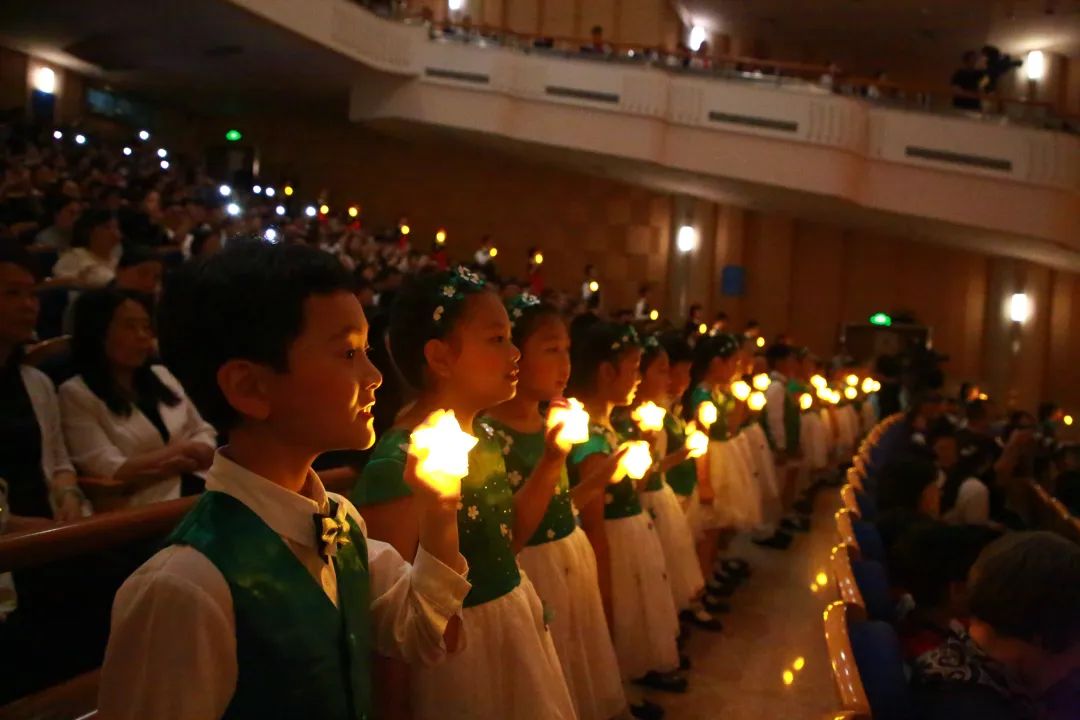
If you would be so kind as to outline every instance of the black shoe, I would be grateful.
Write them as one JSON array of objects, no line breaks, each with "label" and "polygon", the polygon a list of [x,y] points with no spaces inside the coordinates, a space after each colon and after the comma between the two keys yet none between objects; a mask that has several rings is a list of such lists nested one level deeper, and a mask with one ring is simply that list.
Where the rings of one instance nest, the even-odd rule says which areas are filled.
[{"label": "black shoe", "polygon": [[712,595],[706,594],[702,599],[702,605],[710,614],[719,614],[728,613],[732,610],[730,604]]},{"label": "black shoe", "polygon": [[692,665],[690,657],[686,654],[680,653],[680,664],[679,668],[680,672],[685,672],[690,670]]},{"label": "black shoe", "polygon": [[673,693],[686,693],[688,686],[688,682],[686,678],[676,673],[660,673],[651,671],[644,676],[634,681],[635,684],[655,690]]},{"label": "black shoe", "polygon": [[641,720],[663,720],[665,713],[664,709],[660,706],[643,699],[639,704],[630,704],[629,709],[632,716]]}]

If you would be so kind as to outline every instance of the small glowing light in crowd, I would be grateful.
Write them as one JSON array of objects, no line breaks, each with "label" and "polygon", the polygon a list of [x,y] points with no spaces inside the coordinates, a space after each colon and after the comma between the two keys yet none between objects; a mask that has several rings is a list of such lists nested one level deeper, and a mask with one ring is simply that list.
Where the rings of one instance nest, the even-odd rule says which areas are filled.
[{"label": "small glowing light in crowd", "polygon": [[699,334],[703,335],[707,333],[708,329],[708,327],[705,323],[701,323],[700,325],[699,323],[698,330]]},{"label": "small glowing light in crowd", "polygon": [[699,406],[697,414],[697,419],[704,428],[709,429],[717,420],[718,416],[718,412],[715,404],[710,401],[704,401]]},{"label": "small glowing light in crowd", "polygon": [[402,225],[399,230],[400,230],[401,235],[406,236],[410,234],[411,230],[411,228],[407,225]]},{"label": "small glowing light in crowd", "polygon": [[330,210],[329,206],[325,204],[321,204],[319,207],[319,213],[323,215],[327,215],[328,214]]},{"label": "small glowing light in crowd", "polygon": [[292,196],[294,192],[294,190],[291,185],[286,185],[283,190],[284,194],[287,196]]},{"label": "small glowing light in crowd", "polygon": [[1009,306],[1009,317],[1013,322],[1022,323],[1026,322],[1030,314],[1030,301],[1027,295],[1023,293],[1016,293],[1011,296]]},{"label": "small glowing light in crowd", "polygon": [[676,239],[676,243],[678,251],[685,254],[691,252],[696,248],[698,240],[698,235],[696,230],[691,226],[687,225],[683,225],[678,230]]},{"label": "small glowing light in crowd", "polygon": [[599,291],[599,283],[594,280],[589,282],[589,292],[595,293]]},{"label": "small glowing light in crowd", "polygon": [[763,392],[757,391],[751,394],[747,401],[747,405],[750,410],[754,412],[759,412],[766,406],[766,398]]},{"label": "small glowing light in crowd", "polygon": [[743,380],[739,380],[732,383],[731,387],[731,391],[734,397],[743,403],[748,399],[752,392],[752,390],[749,384]]},{"label": "small glowing light in crowd", "polygon": [[620,460],[620,466],[632,480],[641,480],[646,474],[652,465],[652,459],[649,444],[644,441],[630,441],[622,445],[628,449]]},{"label": "small glowing light in crowd", "polygon": [[162,170],[168,170],[170,166],[170,164],[168,160],[161,160],[159,164]]},{"label": "small glowing light in crowd", "polygon": [[129,147],[125,146],[122,150],[122,152],[124,156],[128,156],[132,155],[132,149]]},{"label": "small glowing light in crowd", "polygon": [[1063,423],[1067,426],[1072,426],[1074,423],[1074,419],[1072,415],[1068,415],[1068,414],[1063,417]]},{"label": "small glowing light in crowd", "polygon": [[163,158],[167,157],[168,153],[166,149],[163,148],[159,148],[156,153],[158,157],[163,159]]},{"label": "small glowing light in crowd", "polygon": [[225,139],[230,142],[234,142],[238,141],[242,139],[242,134],[239,130],[233,129],[229,129],[225,134]]},{"label": "small glowing light in crowd", "polygon": [[240,214],[241,210],[240,206],[236,203],[229,203],[226,207],[227,214],[234,217]]},{"label": "small glowing light in crowd", "polygon": [[307,206],[304,211],[305,215],[310,218],[315,217],[317,213],[317,209],[313,206]]},{"label": "small glowing light in crowd", "polygon": [[280,216],[284,216],[286,213],[286,208],[282,205],[277,205],[275,209],[276,214]]},{"label": "small glowing light in crowd", "polygon": [[864,394],[869,394],[874,392],[874,384],[875,382],[873,378],[868,377],[863,380],[861,387]]},{"label": "small glowing light in crowd", "polygon": [[805,658],[800,656],[800,657],[796,658],[793,664],[793,668],[796,672],[800,671],[804,668],[806,663]]},{"label": "small glowing light in crowd", "polygon": [[1046,66],[1046,59],[1044,53],[1040,50],[1033,50],[1028,53],[1023,66],[1026,77],[1031,81],[1037,81],[1042,80],[1045,74]]},{"label": "small glowing light in crowd", "polygon": [[826,388],[828,384],[825,378],[819,374],[814,374],[810,379],[810,384],[819,390]]},{"label": "small glowing light in crowd", "polygon": [[347,211],[349,218],[356,218],[359,214],[359,208],[356,206],[350,206]]},{"label": "small glowing light in crowd", "polygon": [[489,257],[493,258],[497,256],[498,254],[498,249],[495,247],[491,247],[489,251]]},{"label": "small glowing light in crowd", "polygon": [[224,197],[228,197],[233,192],[230,186],[226,184],[223,184],[218,187],[219,194]]},{"label": "small glowing light in crowd", "polygon": [[444,497],[452,497],[460,494],[461,479],[468,474],[468,454],[478,441],[476,437],[462,431],[453,411],[437,410],[430,415],[412,432],[408,452],[418,459],[416,470],[417,478]]},{"label": "small glowing light in crowd", "polygon": [[688,40],[689,49],[694,52],[698,51],[702,44],[707,39],[707,34],[705,28],[699,25],[694,25],[691,29]]},{"label": "small glowing light in crowd", "polygon": [[659,320],[659,314],[658,310],[654,309],[649,312],[649,318],[651,321],[655,321]]},{"label": "small glowing light in crowd", "polygon": [[815,580],[816,584],[820,587],[824,587],[828,582],[828,578],[827,574],[823,571],[819,571],[815,576]]},{"label": "small glowing light in crowd", "polygon": [[274,188],[272,187],[266,187],[265,190],[265,195],[268,197],[274,197],[276,193]]},{"label": "small glowing light in crowd", "polygon": [[757,390],[763,392],[768,389],[771,384],[771,380],[767,374],[763,373],[759,373],[752,378],[753,387]]},{"label": "small glowing light in crowd", "polygon": [[663,422],[666,412],[663,408],[650,401],[641,404],[633,410],[631,416],[641,430],[645,432],[651,432],[663,429]]},{"label": "small glowing light in crowd", "polygon": [[558,440],[564,447],[588,441],[589,429],[588,431],[589,417],[582,403],[575,398],[567,398],[567,406],[557,405],[550,408],[548,415],[547,427],[551,428],[561,423],[562,427],[558,436]]},{"label": "small glowing light in crowd", "polygon": [[766,343],[764,337],[758,336],[755,342],[757,347],[760,348],[764,348]]},{"label": "small glowing light in crowd", "polygon": [[258,195],[262,193],[263,189],[261,185],[254,185],[252,189],[253,193]]},{"label": "small glowing light in crowd", "polygon": [[544,257],[542,253],[538,251],[533,256],[533,263],[536,265],[541,265],[544,261]]},{"label": "small glowing light in crowd", "polygon": [[809,410],[813,404],[813,396],[808,393],[802,393],[799,397],[799,405],[802,410],[805,411]]},{"label": "small glowing light in crowd", "polygon": [[277,241],[278,235],[277,230],[273,228],[267,228],[264,233],[264,239],[269,242],[274,243]]},{"label": "small glowing light in crowd", "polygon": [[46,94],[54,94],[56,87],[56,77],[55,73],[51,68],[42,66],[38,68],[34,73],[33,78],[33,83],[34,89]]},{"label": "small glowing light in crowd", "polygon": [[855,386],[858,384],[859,380],[858,376],[854,374],[850,374],[846,376],[845,381],[848,386]]},{"label": "small glowing light in crowd", "polygon": [[75,140],[76,144],[82,145],[86,143],[87,141],[86,137],[82,133],[75,135]]},{"label": "small glowing light in crowd", "polygon": [[784,670],[782,677],[784,686],[789,686],[793,684],[794,680],[794,673],[790,670]]},{"label": "small glowing light in crowd", "polygon": [[142,141],[148,141],[150,138],[150,133],[146,130],[140,130],[138,134],[138,138]]},{"label": "small glowing light in crowd", "polygon": [[692,458],[697,458],[702,456],[707,452],[708,446],[708,436],[703,432],[694,428],[691,431],[686,440],[686,448],[690,451],[688,455]]},{"label": "small glowing light in crowd", "polygon": [[52,135],[55,140],[61,140],[63,139],[63,135],[62,131],[58,130],[55,130]]},{"label": "small glowing light in crowd", "polygon": [[855,400],[858,395],[858,391],[856,387],[852,386],[848,386],[844,391],[844,397],[849,400]]}]

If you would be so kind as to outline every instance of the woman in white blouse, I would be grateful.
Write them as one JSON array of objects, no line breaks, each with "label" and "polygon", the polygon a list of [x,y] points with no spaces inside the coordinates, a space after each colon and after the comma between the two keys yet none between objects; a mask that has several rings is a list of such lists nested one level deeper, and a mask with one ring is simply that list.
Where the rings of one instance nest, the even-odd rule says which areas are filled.
[{"label": "woman in white blouse", "polygon": [[181,497],[181,476],[192,477],[210,466],[216,445],[216,431],[201,418],[178,382],[164,366],[151,364],[154,344],[150,315],[140,296],[111,288],[85,292],[76,303],[71,359],[78,374],[59,388],[62,422],[72,460],[83,475],[110,478],[120,484],[127,494],[126,505],[133,506]]}]

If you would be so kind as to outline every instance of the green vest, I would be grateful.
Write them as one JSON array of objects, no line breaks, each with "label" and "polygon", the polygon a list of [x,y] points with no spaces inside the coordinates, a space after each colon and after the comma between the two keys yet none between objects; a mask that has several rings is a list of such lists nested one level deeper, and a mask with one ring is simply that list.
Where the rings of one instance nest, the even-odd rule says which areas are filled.
[{"label": "green vest", "polygon": [[229,720],[265,718],[360,720],[372,717],[370,595],[366,541],[359,527],[352,523],[349,533],[352,542],[340,548],[334,560],[340,601],[337,608],[283,540],[243,503],[224,493],[207,491],[167,540],[167,544],[188,545],[206,556],[222,574],[231,592],[236,627],[237,681],[235,691],[223,717]]}]

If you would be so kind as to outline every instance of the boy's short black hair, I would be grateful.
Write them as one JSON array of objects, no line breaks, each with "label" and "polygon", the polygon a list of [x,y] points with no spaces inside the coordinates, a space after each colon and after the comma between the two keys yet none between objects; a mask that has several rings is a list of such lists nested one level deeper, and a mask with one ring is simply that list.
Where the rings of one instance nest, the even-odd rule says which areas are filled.
[{"label": "boy's short black hair", "polygon": [[217,370],[231,359],[243,359],[265,364],[280,372],[288,371],[288,348],[303,330],[305,301],[312,296],[352,291],[352,279],[342,264],[330,254],[303,245],[266,243],[254,236],[232,238],[225,249],[212,256],[187,263],[169,278],[162,297],[159,313],[159,340],[161,355],[206,419],[222,433],[238,425],[242,419],[225,398],[217,383]]},{"label": "boy's short black hair", "polygon": [[1017,532],[1008,534],[986,547],[972,568],[970,583],[970,608],[973,616],[989,625],[999,634],[1032,643],[1051,653],[1062,653],[1080,644],[1080,546],[1050,532]]}]

